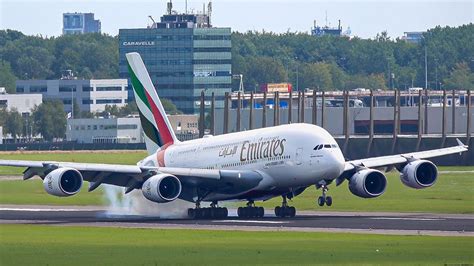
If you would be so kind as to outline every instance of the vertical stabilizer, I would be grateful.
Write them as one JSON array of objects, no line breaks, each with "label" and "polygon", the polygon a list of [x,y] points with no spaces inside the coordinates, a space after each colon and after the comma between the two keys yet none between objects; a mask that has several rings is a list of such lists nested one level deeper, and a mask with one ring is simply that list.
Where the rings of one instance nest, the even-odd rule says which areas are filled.
[{"label": "vertical stabilizer", "polygon": [[141,123],[145,136],[146,147],[149,154],[152,154],[159,149],[170,145],[178,141],[174,133],[171,125],[167,117],[164,109],[155,89],[141,57],[139,54],[134,52],[135,53],[127,53],[126,56],[128,63],[129,74],[134,92],[136,102],[138,107]]}]

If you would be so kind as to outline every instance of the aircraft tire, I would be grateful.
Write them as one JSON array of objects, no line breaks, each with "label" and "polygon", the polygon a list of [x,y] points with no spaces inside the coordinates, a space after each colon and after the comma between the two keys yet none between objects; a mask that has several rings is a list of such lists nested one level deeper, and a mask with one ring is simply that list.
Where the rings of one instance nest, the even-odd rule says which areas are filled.
[{"label": "aircraft tire", "polygon": [[318,198],[318,205],[320,206],[324,206],[325,202],[325,198],[321,196]]},{"label": "aircraft tire", "polygon": [[325,200],[325,202],[327,206],[331,206],[332,204],[332,197],[328,196],[327,196]]}]

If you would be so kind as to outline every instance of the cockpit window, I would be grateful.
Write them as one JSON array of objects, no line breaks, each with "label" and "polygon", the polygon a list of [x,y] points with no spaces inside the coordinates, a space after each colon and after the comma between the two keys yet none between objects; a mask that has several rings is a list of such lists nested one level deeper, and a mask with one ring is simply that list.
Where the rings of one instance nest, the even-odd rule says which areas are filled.
[{"label": "cockpit window", "polygon": [[337,145],[335,144],[330,145],[333,147],[331,148],[337,148]]},{"label": "cockpit window", "polygon": [[325,143],[324,148],[331,148],[331,145],[330,144],[326,144]]}]

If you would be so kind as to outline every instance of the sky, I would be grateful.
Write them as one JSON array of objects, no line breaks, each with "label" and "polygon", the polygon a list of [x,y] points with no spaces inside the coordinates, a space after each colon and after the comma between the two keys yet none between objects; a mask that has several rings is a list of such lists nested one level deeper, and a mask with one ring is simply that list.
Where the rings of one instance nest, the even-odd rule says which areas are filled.
[{"label": "sky", "polygon": [[[344,32],[349,26],[353,36],[364,38],[372,38],[382,31],[386,31],[391,38],[401,37],[407,31],[424,31],[439,25],[453,27],[474,22],[474,0],[436,0],[432,1],[422,0],[411,1],[407,0],[394,1],[390,0],[285,0],[213,0],[212,24],[217,27],[231,27],[233,31],[245,32],[251,30],[281,33],[289,31],[309,32],[316,19],[318,25],[322,26],[326,25],[326,14],[328,24],[335,27],[340,19]],[[0,0],[0,29],[14,29],[29,35],[56,36],[62,35],[62,13],[71,12],[94,12],[96,18],[101,20],[102,32],[116,36],[120,28],[143,28],[150,24],[149,14],[157,21],[161,15],[165,13],[167,0],[140,0],[134,1],[114,0]],[[203,5],[209,0],[188,0],[188,10],[202,11]],[[185,9],[185,0],[173,0],[174,10],[182,13]]]}]

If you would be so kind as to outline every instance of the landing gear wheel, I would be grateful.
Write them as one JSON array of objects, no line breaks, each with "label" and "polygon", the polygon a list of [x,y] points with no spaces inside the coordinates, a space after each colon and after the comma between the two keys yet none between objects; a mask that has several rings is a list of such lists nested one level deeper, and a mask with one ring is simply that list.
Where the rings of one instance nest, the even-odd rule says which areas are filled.
[{"label": "landing gear wheel", "polygon": [[196,219],[196,209],[190,208],[188,210],[188,217],[191,219]]},{"label": "landing gear wheel", "polygon": [[283,209],[279,206],[276,206],[274,212],[275,210],[275,214],[277,217],[281,217],[281,209]]},{"label": "landing gear wheel", "polygon": [[332,204],[332,197],[328,196],[327,196],[325,200],[325,202],[327,206],[331,206]]},{"label": "landing gear wheel", "polygon": [[288,216],[291,217],[295,217],[296,213],[296,208],[294,207],[288,207]]},{"label": "landing gear wheel", "polygon": [[275,215],[278,217],[295,217],[296,213],[296,208],[291,206],[289,206],[287,204],[286,197],[283,197],[283,199],[282,206],[279,206],[275,207]]},{"label": "landing gear wheel", "polygon": [[324,206],[325,202],[325,198],[322,196],[321,195],[318,199],[318,205],[320,206]]},{"label": "landing gear wheel", "polygon": [[237,213],[239,218],[260,218],[264,216],[264,208],[262,207],[257,207],[255,206],[253,201],[249,201],[246,207],[240,207],[237,209]]}]

